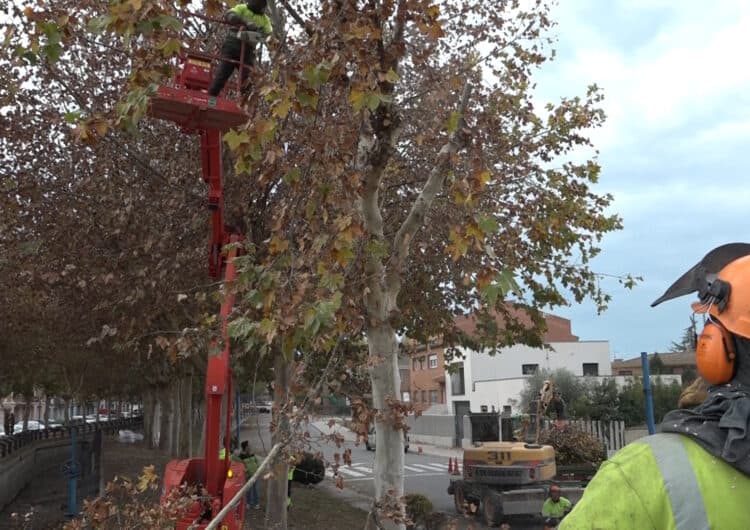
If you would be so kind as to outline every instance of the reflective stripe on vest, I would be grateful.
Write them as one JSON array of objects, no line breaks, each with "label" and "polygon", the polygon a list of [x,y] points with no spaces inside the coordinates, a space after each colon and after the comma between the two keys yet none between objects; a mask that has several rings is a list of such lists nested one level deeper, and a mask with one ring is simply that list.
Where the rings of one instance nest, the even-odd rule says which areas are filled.
[{"label": "reflective stripe on vest", "polygon": [[649,445],[659,468],[671,506],[676,530],[710,530],[702,494],[690,461],[682,440],[682,436],[677,434],[660,434],[642,438],[637,442]]}]

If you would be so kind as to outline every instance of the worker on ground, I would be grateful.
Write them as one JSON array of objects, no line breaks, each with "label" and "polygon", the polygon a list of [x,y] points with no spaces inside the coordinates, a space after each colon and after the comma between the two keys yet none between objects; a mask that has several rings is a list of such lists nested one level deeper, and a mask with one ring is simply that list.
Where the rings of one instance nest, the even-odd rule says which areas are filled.
[{"label": "worker on ground", "polygon": [[750,244],[731,244],[716,248],[680,278],[652,305],[697,291],[699,300],[691,308],[706,319],[696,347],[697,367],[702,377],[709,385],[705,399],[696,406],[669,412],[664,418],[660,434],[645,437],[628,445],[603,464],[584,492],[582,499],[560,525],[560,530],[606,529],[631,530],[740,530],[750,527],[746,502],[750,495],[750,335]]},{"label": "worker on ground", "polygon": [[[237,439],[234,437],[230,437],[230,459],[237,461],[239,461],[239,459],[235,453],[237,445]],[[219,460],[225,460],[227,451],[226,450],[226,437],[222,437],[222,442],[221,446],[219,450]]]},{"label": "worker on ground", "polygon": [[[272,29],[270,19],[265,13],[267,5],[266,0],[247,0],[247,3],[239,3],[227,12],[224,19],[232,25],[229,29],[222,46],[221,53],[222,58],[207,93],[211,96],[217,96],[221,91],[236,68],[240,68],[240,73],[241,86],[244,87],[248,76],[249,68],[255,63],[255,43],[247,40],[242,40],[237,36],[238,27],[243,31],[252,31],[260,33],[264,37],[270,35]],[[243,53],[243,41],[244,43],[244,56]],[[240,67],[240,59],[243,63]]]},{"label": "worker on ground", "polygon": [[292,457],[289,464],[288,479],[288,486],[287,507],[288,510],[291,506],[292,502],[291,497],[291,490],[293,478],[294,477],[295,465],[297,462],[297,457]]},{"label": "worker on ground", "polygon": [[[244,463],[246,471],[246,479],[250,479],[259,468],[259,463],[256,456],[249,447],[249,442],[246,440],[241,442],[241,448],[239,456],[242,462]],[[258,481],[256,481],[249,489],[246,496],[246,502],[248,507],[258,509],[260,508]]]},{"label": "worker on ground", "polygon": [[545,501],[542,508],[542,515],[546,520],[545,525],[554,527],[563,517],[569,513],[572,507],[572,503],[566,498],[561,496],[561,489],[558,485],[554,484],[550,487],[549,496]]}]

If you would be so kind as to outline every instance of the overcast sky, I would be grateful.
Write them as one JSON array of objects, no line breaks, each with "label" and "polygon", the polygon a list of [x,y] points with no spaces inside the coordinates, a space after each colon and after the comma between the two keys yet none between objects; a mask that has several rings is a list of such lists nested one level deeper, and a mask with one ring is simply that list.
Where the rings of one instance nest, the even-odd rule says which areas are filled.
[{"label": "overcast sky", "polygon": [[688,0],[561,0],[555,9],[558,59],[544,66],[538,77],[540,97],[548,100],[563,95],[583,95],[586,85],[596,82],[605,92],[606,125],[593,135],[603,169],[597,190],[615,195],[613,210],[622,216],[625,229],[604,239],[602,255],[594,261],[594,269],[600,273],[640,275],[644,279],[632,292],[609,280],[603,283],[614,298],[607,312],[598,317],[592,304],[556,310],[555,314],[571,319],[574,333],[584,340],[609,340],[613,357],[634,357],[642,351],[667,351],[673,341],[678,341],[689,324],[691,296],[681,297],[654,308],[648,307],[672,282],[715,246],[732,241],[750,241],[750,173],[747,169],[750,140],[750,0],[719,0],[710,3]]}]

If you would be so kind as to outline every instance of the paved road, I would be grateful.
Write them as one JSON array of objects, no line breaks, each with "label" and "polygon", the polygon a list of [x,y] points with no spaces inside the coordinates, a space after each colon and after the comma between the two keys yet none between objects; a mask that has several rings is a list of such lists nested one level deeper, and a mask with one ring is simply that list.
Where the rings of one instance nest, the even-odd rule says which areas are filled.
[{"label": "paved road", "polygon": [[[406,493],[421,493],[431,500],[434,510],[457,516],[458,529],[478,528],[488,528],[480,518],[468,518],[458,517],[454,508],[452,496],[448,496],[447,489],[450,478],[447,459],[440,457],[416,452],[417,447],[411,447],[405,458],[404,472]],[[329,463],[335,461],[334,453],[342,453],[346,449],[351,449],[352,466],[341,465],[337,470],[343,480],[345,488],[349,488],[368,497],[372,498],[374,494],[373,466],[375,453],[365,449],[364,445],[356,446],[353,441],[345,441],[342,447],[338,448],[322,439],[322,432],[313,425],[309,425],[312,449],[319,450]],[[271,446],[268,434],[268,424],[271,415],[261,414],[256,423],[255,416],[247,422],[251,425],[259,425],[266,449]],[[541,526],[521,520],[510,521],[512,530],[538,530]],[[249,439],[253,446],[259,442],[258,432],[243,430],[243,439]],[[326,473],[328,481],[334,479],[334,472],[329,468]]]}]

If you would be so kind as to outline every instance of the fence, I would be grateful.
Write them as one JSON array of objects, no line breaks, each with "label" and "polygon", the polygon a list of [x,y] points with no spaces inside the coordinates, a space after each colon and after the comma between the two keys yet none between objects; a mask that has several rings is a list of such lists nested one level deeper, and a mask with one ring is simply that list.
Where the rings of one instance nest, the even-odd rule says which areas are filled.
[{"label": "fence", "polygon": [[571,420],[567,423],[574,426],[581,430],[590,434],[595,437],[604,444],[607,450],[608,457],[626,445],[626,430],[624,421],[575,420]]},{"label": "fence", "polygon": [[97,430],[101,430],[105,433],[111,434],[116,432],[121,429],[130,429],[142,426],[143,422],[142,416],[130,418],[123,418],[107,421],[102,421],[98,423],[86,423],[64,427],[57,427],[49,429],[32,430],[0,438],[0,459],[7,457],[16,451],[40,441],[60,439],[69,439],[73,431],[81,435],[92,433]]},{"label": "fence", "polygon": [[[444,416],[431,416],[423,415],[417,418],[411,417],[407,418],[407,424],[410,428],[409,433],[412,442],[420,442],[438,446],[449,447],[455,445],[455,419],[454,415]],[[632,436],[626,434],[625,421],[610,421],[582,420],[568,420],[570,425],[590,434],[602,442],[606,448],[608,456],[612,455],[631,441]],[[463,441],[462,445],[469,445],[475,438],[469,417],[465,417]]]},{"label": "fence", "polygon": [[411,416],[406,420],[409,427],[409,434],[411,443],[416,443],[420,442],[436,446],[449,447],[453,446],[455,437],[455,419],[454,415],[433,416],[423,415],[415,418]]},{"label": "fence", "polygon": [[[138,428],[142,425],[142,417],[135,418],[124,418],[96,423],[74,425],[67,427],[29,431],[0,438],[0,510],[4,509],[35,477],[42,476],[51,496],[44,499],[64,500],[68,495],[67,487],[70,480],[75,478],[77,484],[78,506],[84,497],[99,494],[101,474],[102,434],[107,433],[114,433],[118,430]],[[72,440],[76,440],[76,462],[71,462]]]}]

